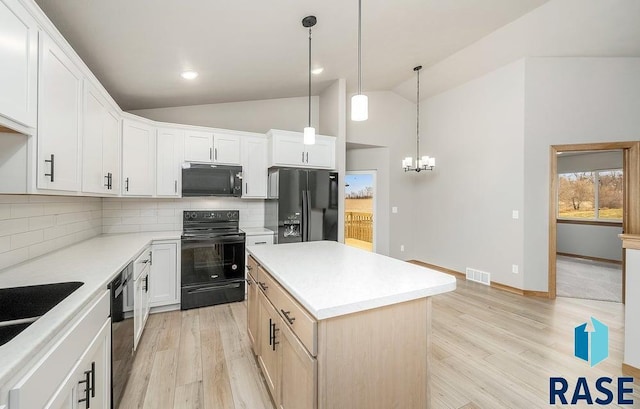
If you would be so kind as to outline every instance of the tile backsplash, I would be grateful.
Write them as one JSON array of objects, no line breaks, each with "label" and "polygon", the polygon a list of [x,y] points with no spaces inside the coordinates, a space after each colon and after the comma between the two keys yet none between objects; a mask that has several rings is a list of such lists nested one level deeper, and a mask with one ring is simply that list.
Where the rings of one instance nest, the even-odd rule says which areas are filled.
[{"label": "tile backsplash", "polygon": [[182,219],[183,211],[189,209],[206,210],[211,209],[240,210],[240,227],[264,227],[264,200],[245,200],[233,198],[193,198],[171,199],[145,199],[123,198],[104,198],[102,203],[103,215],[103,233],[121,233],[168,230],[182,230]]},{"label": "tile backsplash", "polygon": [[100,234],[102,230],[102,198],[31,195],[0,195],[0,269],[22,262]]}]

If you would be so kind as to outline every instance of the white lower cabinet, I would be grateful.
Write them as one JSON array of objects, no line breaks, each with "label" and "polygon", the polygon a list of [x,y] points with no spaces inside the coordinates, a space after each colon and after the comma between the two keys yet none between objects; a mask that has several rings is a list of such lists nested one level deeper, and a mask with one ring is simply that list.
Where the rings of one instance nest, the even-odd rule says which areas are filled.
[{"label": "white lower cabinet", "polygon": [[151,273],[152,281],[150,289],[150,307],[158,307],[176,304],[180,304],[180,269],[178,261],[179,257],[180,241],[172,241],[170,242],[154,242],[151,247],[152,256]]},{"label": "white lower cabinet", "polygon": [[150,249],[146,249],[134,262],[134,318],[134,350],[137,348],[145,326],[150,310],[150,275],[152,259]]},{"label": "white lower cabinet", "polygon": [[259,235],[247,235],[246,238],[246,246],[263,245],[269,245],[274,244],[274,234],[263,234]]},{"label": "white lower cabinet", "polygon": [[81,317],[74,323],[68,331],[58,338],[42,357],[9,391],[9,408],[14,409],[31,409],[36,408],[59,409],[83,409],[87,408],[98,409],[106,409],[111,407],[110,397],[111,393],[111,332],[109,291],[105,291],[101,296],[81,313]]}]

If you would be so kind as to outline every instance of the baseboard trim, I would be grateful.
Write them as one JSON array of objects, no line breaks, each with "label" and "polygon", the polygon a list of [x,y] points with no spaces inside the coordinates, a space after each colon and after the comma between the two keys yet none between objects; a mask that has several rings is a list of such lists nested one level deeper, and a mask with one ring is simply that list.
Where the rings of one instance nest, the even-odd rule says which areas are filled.
[{"label": "baseboard trim", "polygon": [[622,262],[618,260],[614,260],[596,257],[591,256],[587,256],[574,254],[561,252],[560,252],[555,253],[559,256],[563,256],[568,257],[583,259],[591,261],[607,263],[619,265],[622,265]]},{"label": "baseboard trim", "polygon": [[[549,292],[525,290],[499,283],[500,282],[491,282],[490,287],[503,291],[523,296],[529,296],[536,297],[549,298]],[[436,265],[417,260],[407,260],[407,262],[429,268],[438,271],[450,274],[456,276],[460,278],[466,279],[466,274],[461,272]]]},{"label": "baseboard trim", "polygon": [[623,374],[632,376],[633,377],[637,379],[640,379],[640,369],[630,365],[623,363],[622,364],[622,370]]},{"label": "baseboard trim", "polygon": [[463,273],[443,267],[432,264],[417,260],[407,260],[407,262],[425,267],[442,272],[446,273],[466,279],[466,275]]}]

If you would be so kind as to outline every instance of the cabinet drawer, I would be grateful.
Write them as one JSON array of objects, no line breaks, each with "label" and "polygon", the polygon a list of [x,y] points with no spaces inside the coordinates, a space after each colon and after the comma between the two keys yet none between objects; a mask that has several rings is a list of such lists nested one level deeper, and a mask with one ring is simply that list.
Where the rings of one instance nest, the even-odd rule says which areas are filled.
[{"label": "cabinet drawer", "polygon": [[249,275],[256,281],[257,281],[258,275],[258,265],[255,259],[251,256],[249,256],[247,262],[247,270]]},{"label": "cabinet drawer", "polygon": [[246,236],[246,246],[261,245],[265,245],[274,244],[274,235],[272,234],[266,234],[264,235]]},{"label": "cabinet drawer", "polygon": [[262,267],[258,267],[258,284],[266,296],[271,302],[282,317],[284,322],[289,326],[311,354],[313,356],[317,356],[317,322],[306,311],[306,310],[295,301]]},{"label": "cabinet drawer", "polygon": [[49,350],[46,354],[9,392],[9,399],[10,407],[15,409],[28,408],[43,408],[61,385],[76,363],[98,333],[108,317],[110,309],[109,292],[105,291],[98,300],[86,309],[83,315]]}]

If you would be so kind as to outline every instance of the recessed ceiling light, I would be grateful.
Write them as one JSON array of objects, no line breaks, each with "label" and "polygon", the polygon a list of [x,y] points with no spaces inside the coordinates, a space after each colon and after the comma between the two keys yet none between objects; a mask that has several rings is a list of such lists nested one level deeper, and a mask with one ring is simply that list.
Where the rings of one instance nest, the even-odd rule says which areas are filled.
[{"label": "recessed ceiling light", "polygon": [[197,76],[198,78],[198,73],[194,71],[185,71],[181,73],[182,78],[190,80],[195,79]]},{"label": "recessed ceiling light", "polygon": [[312,74],[317,75],[321,74],[323,72],[324,68],[322,67],[317,67],[319,68],[314,68],[311,72]]}]

